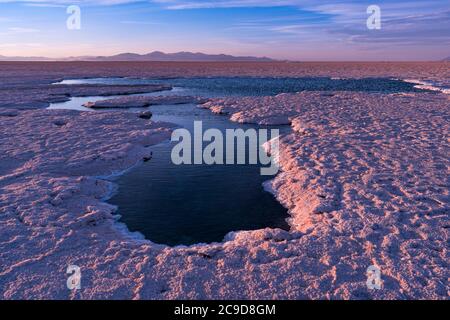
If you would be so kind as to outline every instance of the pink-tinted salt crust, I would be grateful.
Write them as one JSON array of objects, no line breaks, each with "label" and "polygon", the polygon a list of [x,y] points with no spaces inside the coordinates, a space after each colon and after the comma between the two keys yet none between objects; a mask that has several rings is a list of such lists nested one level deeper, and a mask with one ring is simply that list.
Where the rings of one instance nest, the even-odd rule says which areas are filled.
[{"label": "pink-tinted salt crust", "polygon": [[[22,111],[2,109],[0,113],[0,278],[0,297],[7,299],[29,298],[94,299],[120,298],[137,299],[271,298],[275,299],[322,298],[345,299],[448,298],[448,236],[449,190],[448,185],[449,97],[441,94],[418,93],[390,95],[334,92],[290,94],[271,97],[216,100],[205,106],[227,111],[235,122],[271,123],[276,115],[277,123],[291,122],[294,132],[282,139],[281,163],[283,172],[266,185],[291,212],[291,232],[269,229],[230,233],[224,243],[172,248],[137,239],[117,228],[113,207],[103,202],[112,189],[112,183],[94,177],[127,169],[148,155],[147,146],[169,137],[170,125],[151,123],[127,113],[52,111],[38,110]],[[82,267],[82,290],[73,293],[66,288],[66,268],[70,263]],[[371,291],[366,288],[366,268],[372,264],[380,265],[384,289]],[[399,74],[410,68],[408,75],[419,73],[408,65],[400,68]],[[369,65],[367,74],[380,69]]]}]

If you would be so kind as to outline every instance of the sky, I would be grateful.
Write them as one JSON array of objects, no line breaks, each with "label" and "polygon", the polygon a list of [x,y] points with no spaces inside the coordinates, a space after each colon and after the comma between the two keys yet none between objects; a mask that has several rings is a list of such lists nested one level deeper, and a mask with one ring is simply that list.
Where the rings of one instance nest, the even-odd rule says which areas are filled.
[{"label": "sky", "polygon": [[[309,0],[83,0],[0,0],[0,56],[32,56],[61,57],[91,55],[111,55],[124,52],[146,53],[157,50],[167,52],[189,51],[216,54],[221,53],[237,55],[267,56],[272,58],[305,61],[379,60],[383,61],[414,60],[439,60],[450,56],[450,0],[390,0],[353,1],[345,0],[323,1]],[[80,9],[80,29],[68,29],[67,20],[74,17],[66,12],[69,5],[77,5]],[[367,20],[375,17],[372,11],[367,11],[369,5],[376,5],[380,10],[379,29],[368,28]]]}]

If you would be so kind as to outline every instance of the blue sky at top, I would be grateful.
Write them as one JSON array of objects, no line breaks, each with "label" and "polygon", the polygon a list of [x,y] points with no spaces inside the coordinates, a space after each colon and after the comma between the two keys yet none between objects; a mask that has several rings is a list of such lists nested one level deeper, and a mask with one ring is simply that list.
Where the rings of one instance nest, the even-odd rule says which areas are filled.
[{"label": "blue sky at top", "polygon": [[[450,56],[450,0],[409,1],[360,1],[338,0],[333,1],[259,0],[186,0],[153,0],[144,1],[122,0],[36,0],[28,1],[0,0],[0,55],[40,55],[53,57],[87,55],[107,55],[123,52],[133,52],[144,53],[156,50],[168,52],[183,51],[199,51],[209,53],[225,53],[239,55],[253,55],[296,60],[435,60]],[[81,30],[66,30],[67,5],[78,4],[81,9]],[[381,30],[370,30],[366,28],[367,6],[376,3],[381,9]]]}]

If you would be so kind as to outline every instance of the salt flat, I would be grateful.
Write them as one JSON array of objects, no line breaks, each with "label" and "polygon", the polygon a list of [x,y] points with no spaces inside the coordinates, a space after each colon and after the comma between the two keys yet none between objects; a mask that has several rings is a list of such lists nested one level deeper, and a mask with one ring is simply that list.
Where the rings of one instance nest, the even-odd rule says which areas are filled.
[{"label": "salt flat", "polygon": [[[123,112],[79,112],[73,111],[0,109],[0,297],[7,299],[33,298],[90,299],[122,298],[127,299],[200,299],[211,298],[282,299],[319,298],[338,299],[448,299],[449,157],[449,96],[439,93],[384,94],[349,92],[304,92],[267,97],[214,99],[203,106],[228,115],[234,121],[265,124],[290,123],[294,132],[282,138],[280,159],[282,172],[266,185],[291,212],[291,232],[269,229],[229,233],[223,243],[172,248],[140,239],[116,223],[115,208],[104,202],[114,187],[112,183],[99,178],[128,169],[149,155],[147,146],[167,139],[173,126],[141,119],[135,114]],[[445,80],[448,76],[448,64],[311,64],[288,66],[280,64],[210,64],[206,67],[199,64],[147,64],[98,64],[94,69],[82,64],[18,64],[9,65],[2,70],[2,105],[7,105],[8,99],[20,102],[20,107],[35,101],[33,94],[19,96],[19,86],[24,93],[41,76],[47,87],[63,74],[80,76],[145,75],[172,75],[204,73],[213,74],[289,74],[296,75],[315,74],[346,77],[385,76]],[[382,271],[383,289],[369,291],[366,286],[366,268],[375,263]],[[82,268],[82,291],[68,291],[66,269],[70,263]]]}]

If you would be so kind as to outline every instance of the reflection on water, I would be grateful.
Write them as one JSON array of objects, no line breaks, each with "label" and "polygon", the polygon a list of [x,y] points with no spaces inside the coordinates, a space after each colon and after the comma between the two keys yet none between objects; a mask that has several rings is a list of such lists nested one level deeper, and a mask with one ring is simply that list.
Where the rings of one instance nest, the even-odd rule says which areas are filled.
[{"label": "reflection on water", "polygon": [[[138,231],[154,242],[173,245],[221,241],[228,232],[235,230],[250,230],[268,227],[289,228],[285,220],[288,216],[287,211],[267,192],[263,190],[262,183],[271,177],[260,175],[260,165],[173,165],[170,157],[173,143],[165,143],[150,148],[154,151],[152,160],[122,176],[117,181],[120,190],[109,202],[119,207],[119,212],[122,216],[121,220],[133,231]],[[204,129],[215,128],[222,130],[234,128],[248,129],[256,127],[251,125],[241,125],[229,122],[226,118],[214,115],[193,105],[174,105],[170,106],[154,106],[149,109],[154,113],[154,120],[172,122],[193,131],[193,120],[202,120]],[[283,131],[290,130],[286,126]]]}]

